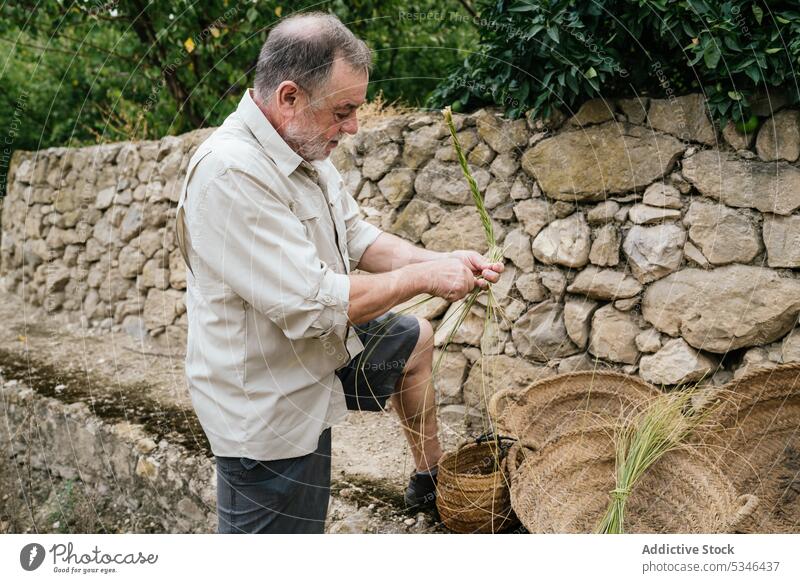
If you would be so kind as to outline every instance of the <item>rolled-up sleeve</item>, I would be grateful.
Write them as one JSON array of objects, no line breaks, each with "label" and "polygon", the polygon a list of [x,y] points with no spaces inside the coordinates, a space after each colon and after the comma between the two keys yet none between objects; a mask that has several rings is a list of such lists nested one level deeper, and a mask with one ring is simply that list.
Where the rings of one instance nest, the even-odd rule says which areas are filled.
[{"label": "rolled-up sleeve", "polygon": [[350,261],[350,269],[352,270],[357,268],[363,254],[366,250],[383,231],[376,226],[369,223],[360,216],[358,204],[353,197],[346,189],[342,189],[343,204],[345,216],[344,217],[346,226],[348,253]]},{"label": "rolled-up sleeve", "polygon": [[282,329],[288,339],[326,338],[333,333],[344,342],[347,330],[350,284],[348,275],[335,272],[320,259],[314,245],[307,237],[303,224],[266,184],[244,170],[230,168],[211,179],[203,188],[201,195],[202,218],[197,233],[192,233],[193,246],[205,265],[217,275],[231,290]]}]

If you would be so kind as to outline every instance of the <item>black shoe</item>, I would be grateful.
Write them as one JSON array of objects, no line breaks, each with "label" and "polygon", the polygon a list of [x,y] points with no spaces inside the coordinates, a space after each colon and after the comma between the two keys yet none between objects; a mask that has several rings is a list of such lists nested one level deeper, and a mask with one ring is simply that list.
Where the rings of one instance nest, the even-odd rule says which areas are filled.
[{"label": "black shoe", "polygon": [[437,479],[436,475],[420,474],[413,472],[410,478],[409,484],[404,495],[404,499],[408,510],[419,510],[435,508],[436,496],[436,483]]}]

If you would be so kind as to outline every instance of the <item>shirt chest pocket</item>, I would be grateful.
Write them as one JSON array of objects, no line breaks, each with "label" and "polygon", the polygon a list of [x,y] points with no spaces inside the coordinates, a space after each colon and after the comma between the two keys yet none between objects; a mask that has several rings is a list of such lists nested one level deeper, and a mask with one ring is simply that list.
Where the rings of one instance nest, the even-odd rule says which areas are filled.
[{"label": "shirt chest pocket", "polygon": [[324,208],[323,204],[328,205],[329,203],[317,202],[313,200],[302,200],[294,201],[293,213],[303,223],[308,239],[314,243],[323,259],[332,264],[343,263],[343,269],[348,270],[349,264],[346,241],[346,227],[341,206],[342,202],[339,197],[330,202],[330,209]]},{"label": "shirt chest pocket", "polygon": [[291,210],[304,226],[309,239],[316,243],[322,235],[321,229],[322,217],[322,210],[319,206],[310,201],[299,201],[290,203]]}]

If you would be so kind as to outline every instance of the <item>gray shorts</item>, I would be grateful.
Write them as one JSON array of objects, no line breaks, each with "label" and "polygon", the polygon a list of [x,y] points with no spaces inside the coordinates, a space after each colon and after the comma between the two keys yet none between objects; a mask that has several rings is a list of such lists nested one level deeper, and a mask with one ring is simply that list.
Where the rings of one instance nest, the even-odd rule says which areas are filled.
[{"label": "gray shorts", "polygon": [[342,382],[348,409],[358,411],[382,411],[388,398],[392,395],[419,338],[419,323],[416,317],[389,312],[377,318],[354,327],[364,346],[364,350],[336,373]]},{"label": "gray shorts", "polygon": [[[330,495],[331,459],[331,428],[321,433],[316,451],[300,457],[270,461],[261,461],[243,457],[216,457],[218,533],[323,533]],[[389,313],[355,328],[365,347],[364,351],[336,372],[343,384],[348,408],[352,410],[381,411],[394,390],[419,337],[419,324],[415,317]]]}]

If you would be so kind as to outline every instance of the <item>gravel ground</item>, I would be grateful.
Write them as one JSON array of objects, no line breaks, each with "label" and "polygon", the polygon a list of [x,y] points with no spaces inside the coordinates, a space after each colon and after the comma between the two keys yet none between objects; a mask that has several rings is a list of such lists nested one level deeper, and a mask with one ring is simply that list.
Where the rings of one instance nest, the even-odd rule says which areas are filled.
[{"label": "gravel ground", "polygon": [[[59,379],[49,381],[57,389],[63,385],[65,398],[79,399],[87,386],[94,400],[106,407],[105,411],[133,422],[147,422],[157,431],[169,432],[165,425],[178,423],[178,433],[191,434],[185,445],[207,456],[207,443],[194,416],[183,374],[183,354],[169,353],[154,345],[138,341],[123,332],[84,327],[59,315],[48,314],[23,302],[16,296],[4,294],[0,303],[0,344],[3,348],[3,358],[17,368],[18,376],[57,374]],[[382,413],[352,413],[344,424],[334,428],[332,497],[329,518],[329,530],[333,532],[436,532],[444,530],[430,516],[405,514],[402,508],[402,491],[413,468],[413,462],[396,415],[392,412]],[[118,509],[104,508],[101,500],[92,499],[80,484],[54,483],[52,475],[37,481],[43,486],[20,488],[19,472],[4,471],[7,482],[2,503],[5,515],[0,515],[0,532],[80,532],[80,528],[105,532],[147,532],[147,525],[134,525],[135,518],[121,514]],[[70,525],[71,517],[59,520],[60,494],[63,490],[69,492],[79,515]],[[453,447],[459,438],[457,429],[444,427],[442,433],[446,447]],[[35,518],[28,510],[30,501],[45,509]],[[36,361],[37,367],[25,365]]]}]

